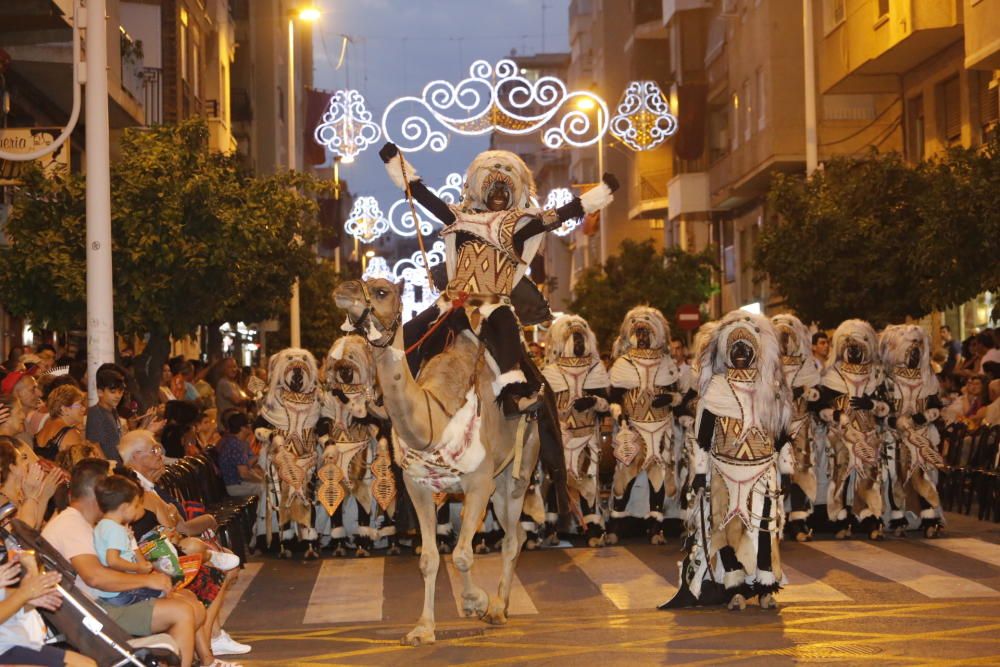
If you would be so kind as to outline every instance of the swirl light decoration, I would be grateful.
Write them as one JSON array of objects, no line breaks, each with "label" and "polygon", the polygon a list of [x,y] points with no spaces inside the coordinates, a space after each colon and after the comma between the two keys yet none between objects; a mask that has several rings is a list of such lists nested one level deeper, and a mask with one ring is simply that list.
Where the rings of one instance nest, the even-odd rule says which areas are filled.
[{"label": "swirl light decoration", "polygon": [[[403,321],[405,322],[434,303],[439,294],[428,282],[428,277],[423,254],[419,250],[407,258],[399,260],[390,269],[384,257],[376,256],[369,260],[362,278],[367,279],[379,277],[398,283],[401,279],[404,284],[401,297]],[[439,240],[427,251],[427,264],[432,267],[445,262],[445,243]]]},{"label": "swirl light decoration", "polygon": [[[544,209],[555,209],[570,203],[574,197],[572,191],[567,188],[553,188],[547,195]],[[552,232],[559,236],[566,236],[582,223],[582,218],[566,220],[561,226]]]},{"label": "swirl light decoration", "polygon": [[355,201],[345,226],[345,231],[360,242],[371,243],[389,230],[389,223],[383,215],[375,196],[361,196]]},{"label": "swirl light decoration", "polygon": [[[390,206],[387,216],[390,229],[396,234],[406,237],[413,237],[416,233],[416,225],[408,203],[404,196]],[[460,202],[463,182],[463,176],[458,173],[452,173],[447,176],[444,185],[437,189],[429,187],[427,188],[448,204],[454,204]],[[440,226],[440,222],[426,209],[414,199],[414,204],[420,219],[422,235],[429,236],[433,231],[435,225]]]},{"label": "swirl light decoration", "polygon": [[[471,65],[468,77],[455,84],[442,80],[434,80],[424,86],[420,97],[408,96],[397,98],[388,105],[382,116],[382,130],[388,140],[394,142],[404,151],[418,151],[428,147],[435,152],[442,152],[448,145],[447,131],[469,136],[482,135],[493,131],[516,135],[529,134],[550,125],[542,134],[543,143],[551,149],[564,146],[583,147],[595,144],[608,129],[607,105],[603,99],[589,91],[568,91],[565,82],[553,76],[543,76],[533,82],[523,76],[514,61],[502,58],[495,66],[484,60],[477,60]],[[600,127],[578,106],[581,99],[588,99],[600,108],[603,120]],[[420,108],[413,115],[405,115],[412,106]],[[445,129],[435,129],[431,121]],[[396,124],[393,119],[400,116],[401,120]]]},{"label": "swirl light decoration", "polygon": [[677,118],[670,113],[668,100],[655,81],[632,81],[626,89],[610,123],[610,133],[635,151],[652,150],[677,130]]},{"label": "swirl light decoration", "polygon": [[315,140],[332,152],[335,157],[340,157],[343,163],[352,163],[358,154],[380,139],[382,130],[372,119],[372,114],[367,110],[364,98],[357,90],[338,90],[331,96],[328,110],[324,114],[321,122],[314,131]]}]

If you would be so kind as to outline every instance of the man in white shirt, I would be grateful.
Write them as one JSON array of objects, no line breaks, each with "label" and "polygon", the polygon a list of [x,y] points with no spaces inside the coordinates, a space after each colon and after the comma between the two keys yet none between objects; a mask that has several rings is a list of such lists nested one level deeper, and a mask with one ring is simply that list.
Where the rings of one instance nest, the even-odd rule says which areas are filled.
[{"label": "man in white shirt", "polygon": [[109,462],[98,459],[85,459],[74,467],[70,484],[70,503],[67,509],[51,519],[42,532],[42,536],[71,563],[78,574],[76,586],[100,605],[102,600],[97,596],[95,589],[112,592],[118,592],[145,587],[167,592],[167,597],[120,607],[101,605],[107,614],[123,629],[134,636],[142,636],[162,632],[170,634],[180,648],[182,667],[191,666],[194,650],[195,630],[204,620],[204,610],[197,602],[193,604],[181,597],[170,593],[172,586],[170,578],[163,573],[137,574],[119,572],[101,565],[94,547],[94,525],[103,517],[94,494],[94,487],[107,475]]}]

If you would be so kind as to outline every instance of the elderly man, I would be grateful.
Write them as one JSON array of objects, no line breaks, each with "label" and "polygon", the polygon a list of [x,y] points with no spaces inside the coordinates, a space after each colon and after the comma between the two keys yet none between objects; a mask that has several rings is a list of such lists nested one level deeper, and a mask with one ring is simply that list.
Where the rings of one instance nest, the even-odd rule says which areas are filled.
[{"label": "elderly man", "polygon": [[[157,513],[161,524],[185,536],[198,536],[206,531],[216,529],[218,525],[213,515],[207,514],[185,520],[178,502],[156,484],[164,470],[163,448],[156,442],[155,436],[150,430],[136,429],[122,436],[118,446],[118,452],[125,466],[133,471],[147,494],[152,493],[164,501],[164,516]],[[207,608],[206,630],[212,630],[211,644],[212,652],[219,655],[244,654],[252,650],[249,645],[240,643],[230,637],[218,624],[218,617],[224,603],[225,594],[237,575],[239,560],[234,554],[211,550],[208,564],[228,573],[219,588],[217,595]]]},{"label": "elderly man", "polygon": [[[27,417],[37,410],[41,404],[42,393],[33,374],[22,370],[12,372],[5,376],[0,384],[0,394],[13,394],[19,401]],[[33,447],[32,434],[27,432],[26,427],[22,425],[22,431],[15,437]]]},{"label": "elderly man", "polygon": [[[63,557],[70,561],[77,574],[76,586],[99,604],[112,619],[133,636],[143,636],[166,631],[176,642],[180,650],[183,667],[192,665],[196,629],[205,619],[205,611],[188,595],[171,595],[172,583],[167,575],[157,572],[138,574],[119,572],[102,565],[94,548],[94,526],[103,516],[94,493],[95,486],[108,475],[108,462],[100,459],[84,459],[74,468],[70,484],[69,506],[50,521],[41,534]],[[138,588],[150,588],[164,592],[168,596],[121,607],[103,604],[96,591],[121,592]]]}]

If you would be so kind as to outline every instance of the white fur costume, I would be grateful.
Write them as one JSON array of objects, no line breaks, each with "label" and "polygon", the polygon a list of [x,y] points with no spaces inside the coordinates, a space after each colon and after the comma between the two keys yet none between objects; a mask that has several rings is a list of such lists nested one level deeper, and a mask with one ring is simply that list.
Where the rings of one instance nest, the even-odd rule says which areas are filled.
[{"label": "white fur costume", "polygon": [[[626,516],[626,509],[635,478],[641,470],[646,470],[650,491],[650,505],[647,519],[658,524],[663,521],[663,505],[665,497],[673,497],[676,492],[675,464],[673,447],[674,427],[673,409],[679,405],[682,397],[678,391],[679,371],[668,350],[670,335],[669,325],[660,310],[640,305],[626,314],[613,350],[615,358],[610,371],[611,397],[611,411],[619,426],[614,445],[616,464],[613,488],[612,519],[620,519]],[[662,527],[650,525],[652,535],[659,535]]]},{"label": "white fur costume", "polygon": [[313,502],[309,490],[316,464],[316,437],[314,429],[319,417],[319,378],[316,360],[308,350],[289,348],[272,355],[268,367],[269,386],[263,400],[255,433],[258,439],[267,445],[262,450],[262,463],[265,470],[270,510],[277,510],[279,525],[286,539],[293,537],[292,523],[297,527],[298,537],[312,543],[317,537],[313,519]]},{"label": "white fur costume", "polygon": [[885,387],[890,403],[890,423],[894,425],[890,430],[894,449],[894,469],[890,471],[890,527],[902,531],[906,526],[904,511],[909,508],[920,514],[922,530],[928,537],[936,536],[940,525],[940,501],[935,483],[936,470],[944,464],[939,449],[940,437],[934,423],[940,413],[939,384],[930,366],[930,339],[923,329],[915,325],[895,325],[886,328],[880,336],[880,354],[885,371]]},{"label": "white fur costume", "polygon": [[[861,530],[875,540],[880,537],[882,528],[881,517],[883,509],[881,478],[881,436],[876,419],[888,415],[888,405],[875,397],[883,377],[875,332],[868,323],[860,320],[847,320],[838,327],[833,336],[831,353],[822,374],[819,417],[829,425],[830,461],[831,482],[828,488],[827,508],[830,520],[836,522],[839,538],[849,534],[852,524],[852,516],[861,522]],[[848,498],[849,485],[853,480],[853,498]]]},{"label": "white fur costume", "polygon": [[781,314],[771,319],[779,339],[782,366],[787,387],[792,391],[793,409],[788,430],[789,441],[783,446],[779,461],[785,464],[780,472],[789,475],[790,486],[791,510],[789,514],[789,534],[807,540],[810,532],[805,523],[815,502],[816,486],[814,443],[812,432],[812,419],[807,405],[819,399],[820,374],[811,356],[811,343],[808,330],[798,318],[789,314]]}]

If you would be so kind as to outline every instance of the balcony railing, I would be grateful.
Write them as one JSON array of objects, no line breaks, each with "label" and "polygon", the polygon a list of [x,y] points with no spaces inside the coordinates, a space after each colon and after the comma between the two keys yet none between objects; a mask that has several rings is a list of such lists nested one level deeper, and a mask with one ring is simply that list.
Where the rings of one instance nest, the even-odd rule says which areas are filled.
[{"label": "balcony railing", "polygon": [[162,112],[162,70],[158,68],[144,68],[142,74],[142,97],[145,114],[145,125],[149,126],[163,123]]},{"label": "balcony railing", "polygon": [[141,41],[132,39],[125,30],[121,27],[120,36],[121,84],[123,89],[134,99],[138,102],[143,101],[144,89],[143,73],[144,69],[144,58]]}]

